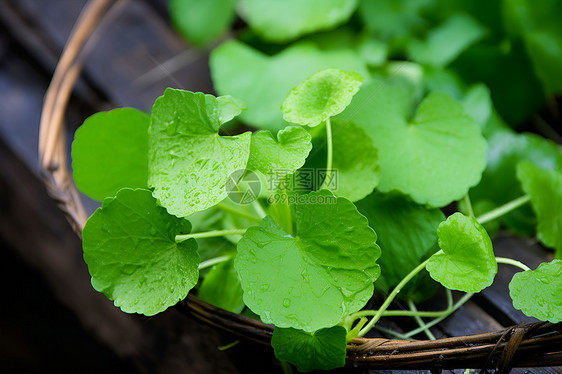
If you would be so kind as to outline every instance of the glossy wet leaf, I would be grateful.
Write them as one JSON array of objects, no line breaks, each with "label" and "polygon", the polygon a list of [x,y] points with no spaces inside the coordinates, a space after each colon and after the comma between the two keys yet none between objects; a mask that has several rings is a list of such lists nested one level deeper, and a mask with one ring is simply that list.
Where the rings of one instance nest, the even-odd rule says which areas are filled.
[{"label": "glossy wet leaf", "polygon": [[[369,195],[378,184],[380,175],[377,150],[373,145],[372,140],[363,129],[351,121],[335,119],[331,121],[332,129],[333,159],[332,167],[334,171],[332,178],[325,186],[338,196],[346,198],[352,201],[357,201]],[[313,149],[304,169],[313,168],[317,170],[325,169],[326,165],[327,144],[325,127],[323,125],[314,138]],[[317,188],[321,185],[325,178],[319,178]]]},{"label": "glossy wet leaf", "polygon": [[472,217],[456,213],[440,224],[437,231],[439,246],[443,252],[439,252],[433,255],[426,267],[432,278],[441,283],[447,288],[467,292],[478,292],[491,285],[497,271],[497,263],[495,258],[491,241],[485,229]]},{"label": "glossy wet leaf", "polygon": [[431,30],[424,41],[414,40],[409,44],[409,54],[412,60],[420,63],[438,67],[444,67],[454,60],[460,53],[470,45],[482,38],[486,30],[469,16],[464,14],[454,14],[441,25]]},{"label": "glossy wet leaf", "polygon": [[248,108],[239,116],[243,121],[259,129],[266,129],[274,132],[284,128],[289,124],[283,120],[283,114],[279,109],[290,90],[311,75],[323,69],[335,67],[343,70],[356,72],[366,77],[368,76],[366,66],[357,53],[351,49],[336,49],[323,51],[311,43],[297,43],[272,56],[268,56],[238,41],[232,40],[222,44],[212,52],[210,60],[211,71],[215,89],[222,94],[230,94],[243,101]]},{"label": "glossy wet leaf", "polygon": [[318,72],[312,75],[290,91],[281,108],[284,113],[283,118],[289,122],[313,127],[340,113],[347,107],[358,90],[364,78],[358,73],[344,71],[339,69],[330,68]]},{"label": "glossy wet leaf", "polygon": [[186,297],[190,289],[194,287],[198,279],[199,256],[194,238],[178,244],[174,241],[177,234],[189,234],[191,227],[189,221],[169,215],[166,210],[158,206],[150,191],[143,189],[121,189],[115,197],[104,200],[103,205],[89,218],[82,232],[84,254],[84,258],[92,278],[92,286],[98,291],[103,293],[125,312],[153,315],[163,311]]},{"label": "glossy wet leaf", "polygon": [[146,188],[148,176],[148,129],[150,117],[144,113],[132,108],[124,108],[95,114],[88,118],[81,127],[77,130],[72,147],[72,163],[74,180],[77,186],[83,193],[96,200],[101,201],[105,198],[115,196],[118,190],[125,187],[134,188]]},{"label": "glossy wet leaf", "polygon": [[341,114],[341,118],[352,117],[355,123],[363,127],[371,136],[374,145],[378,150],[380,169],[380,180],[378,190],[386,192],[396,189],[411,196],[417,203],[440,207],[462,198],[470,187],[477,184],[485,167],[486,143],[481,134],[479,125],[468,115],[464,112],[462,105],[446,94],[438,92],[431,93],[421,102],[413,119],[408,121],[411,110],[412,97],[405,88],[375,81],[363,87],[355,97],[350,106]]},{"label": "glossy wet leaf", "polygon": [[235,18],[235,0],[170,0],[168,3],[169,14],[173,24],[180,34],[186,38],[190,43],[203,46],[209,44],[226,32]]},{"label": "glossy wet leaf", "polygon": [[238,100],[229,95],[221,96],[216,98],[219,109],[219,120],[221,124],[223,124],[231,120],[239,115],[246,107]]},{"label": "glossy wet leaf", "polygon": [[531,202],[538,219],[537,232],[537,237],[544,245],[555,249],[558,257],[562,256],[562,215],[560,214],[562,205],[562,173],[556,171],[548,170],[538,167],[527,161],[519,163],[517,170],[517,176],[521,183],[524,192],[531,196]]},{"label": "glossy wet leaf", "polygon": [[358,4],[358,0],[288,0],[280,1],[258,0],[240,0],[240,14],[248,23],[252,29],[264,39],[273,42],[283,43],[312,32],[333,28],[349,19]]},{"label": "glossy wet leaf", "polygon": [[376,234],[368,225],[366,218],[360,214],[351,202],[342,198],[335,198],[327,189],[303,195],[300,203],[295,205],[296,233],[292,235],[286,231],[270,217],[266,217],[259,226],[250,228],[238,244],[238,254],[234,262],[241,278],[245,304],[261,317],[262,321],[284,328],[291,327],[310,332],[337,324],[343,317],[363,307],[373,294],[373,282],[379,277],[380,269],[376,262],[381,253],[376,243]]},{"label": "glossy wet leaf", "polygon": [[525,315],[554,323],[562,322],[562,260],[554,260],[549,263],[543,263],[535,270],[530,270],[516,273],[509,285],[510,294],[515,308],[522,311]]},{"label": "glossy wet leaf", "polygon": [[154,104],[149,132],[149,185],[154,188],[153,195],[169,213],[181,217],[189,215],[215,205],[226,197],[228,192],[226,187],[229,177],[238,175],[233,173],[245,169],[249,155],[251,135],[249,132],[236,136],[218,136],[221,119],[227,118],[217,100],[214,96],[172,89],[167,89],[162,97],[158,98]]},{"label": "glossy wet leaf", "polygon": [[339,368],[345,366],[346,351],[347,345],[346,338],[347,332],[345,328],[341,326],[334,326],[334,327],[322,329],[314,332],[307,332],[291,328],[275,328],[273,334],[271,342],[275,355],[279,360],[288,362],[296,366],[300,372],[308,372],[314,370],[329,370]]},{"label": "glossy wet leaf", "polygon": [[438,209],[429,209],[412,201],[400,193],[394,192],[389,194],[375,193],[356,203],[358,210],[368,218],[370,227],[376,228],[378,238],[377,242],[381,248],[382,254],[378,262],[381,266],[381,276],[380,280],[384,279],[387,289],[395,286],[428,255],[433,247],[437,242],[437,229],[439,225],[445,218],[442,212]]},{"label": "glossy wet leaf", "polygon": [[282,174],[291,174],[304,165],[306,159],[309,153],[312,148],[311,137],[303,128],[295,126],[289,126],[277,133],[277,139],[274,138],[270,131],[265,130],[256,132],[252,135],[251,148],[250,156],[248,162],[248,169],[258,171],[266,175],[281,173]]},{"label": "glossy wet leaf", "polygon": [[[522,160],[527,160],[540,167],[545,169],[562,171],[562,152],[557,144],[534,134],[517,134],[511,131],[497,131],[488,139],[487,166],[480,183],[470,191],[470,195],[475,205],[480,201],[487,201],[497,206],[502,205],[524,194],[521,185],[516,176],[516,167]],[[521,235],[534,236],[536,229],[536,217],[530,205],[525,205],[501,218],[500,222],[502,222],[513,231]]]},{"label": "glossy wet leaf", "polygon": [[199,287],[197,292],[198,297],[207,302],[220,308],[236,313],[240,313],[245,307],[242,296],[243,294],[238,276],[233,264],[233,259],[232,260],[216,265],[210,270]]}]

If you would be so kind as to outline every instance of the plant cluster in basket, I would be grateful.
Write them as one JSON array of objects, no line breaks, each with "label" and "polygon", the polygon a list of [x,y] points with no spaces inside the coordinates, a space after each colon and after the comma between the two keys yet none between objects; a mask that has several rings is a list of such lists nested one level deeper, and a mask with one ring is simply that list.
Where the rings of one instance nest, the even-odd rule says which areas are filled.
[{"label": "plant cluster in basket", "polygon": [[[535,233],[542,244],[555,250],[555,258],[562,258],[562,153],[555,143],[533,134],[518,134],[505,125],[492,106],[488,89],[482,84],[459,88],[456,94],[439,88],[452,86],[448,75],[436,77],[438,69],[450,63],[462,52],[434,46],[445,33],[462,28],[467,46],[485,35],[468,17],[455,14],[433,38],[411,44],[408,51],[416,62],[389,63],[378,70],[362,68],[346,53],[320,49],[307,42],[293,45],[273,56],[265,56],[236,39],[224,43],[211,53],[211,71],[219,96],[168,88],[155,102],[150,115],[128,107],[94,115],[77,130],[72,149],[74,179],[81,192],[104,203],[88,220],[82,232],[84,255],[95,287],[125,312],[155,315],[184,299],[190,291],[218,307],[275,325],[271,343],[278,359],[295,364],[300,371],[338,368],[345,364],[347,341],[367,334],[385,316],[414,317],[421,327],[398,336],[405,339],[424,331],[432,339],[429,327],[450,315],[476,294],[492,284],[500,262],[521,268],[508,285],[514,307],[529,316],[555,323],[562,321],[562,260],[555,259],[532,270],[517,259],[495,256],[489,233],[495,235],[501,222],[516,232]],[[416,304],[432,296],[440,285],[445,288],[449,305],[444,310],[418,310]],[[247,0],[248,22],[260,33],[258,13]],[[262,32],[271,39],[296,38],[271,27]],[[259,131],[239,133],[236,126],[238,116]],[[384,297],[373,309],[364,309],[375,292]],[[459,211],[446,217],[440,207],[457,206]],[[397,298],[407,303],[409,310],[391,308]],[[372,52],[381,46],[375,43],[360,47]],[[455,303],[451,291],[464,293]]]}]

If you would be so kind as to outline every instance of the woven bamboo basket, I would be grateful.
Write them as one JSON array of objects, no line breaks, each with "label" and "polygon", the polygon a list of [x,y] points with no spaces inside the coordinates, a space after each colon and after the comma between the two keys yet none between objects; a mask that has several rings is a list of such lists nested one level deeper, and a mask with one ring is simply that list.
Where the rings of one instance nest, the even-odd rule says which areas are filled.
[{"label": "woven bamboo basket", "polygon": [[[562,324],[540,322],[510,327],[500,331],[429,341],[416,341],[375,338],[355,338],[347,346],[347,365],[359,368],[400,369],[430,369],[438,372],[442,369],[477,368],[505,373],[516,367],[541,367],[562,365]],[[70,95],[79,76],[84,60],[97,39],[95,32],[99,25],[120,2],[113,0],[90,0],[79,17],[62,54],[45,97],[40,127],[39,156],[42,178],[51,197],[56,201],[79,237],[87,216],[69,170],[65,146],[64,117]],[[231,333],[243,339],[262,345],[269,346],[274,326],[217,308],[191,294],[175,307],[194,319]]]}]

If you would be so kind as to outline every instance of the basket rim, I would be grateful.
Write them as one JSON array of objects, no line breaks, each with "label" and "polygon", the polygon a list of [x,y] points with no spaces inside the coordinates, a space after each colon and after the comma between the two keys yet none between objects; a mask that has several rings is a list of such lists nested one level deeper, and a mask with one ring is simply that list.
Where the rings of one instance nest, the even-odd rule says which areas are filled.
[{"label": "basket rim", "polygon": [[[377,338],[356,338],[348,343],[346,365],[392,369],[447,369],[468,367],[485,369],[494,368],[501,372],[508,372],[513,367],[524,367],[562,365],[562,349],[554,347],[562,347],[562,323],[537,322],[509,327],[503,330],[481,334],[424,341]],[[64,214],[79,237],[86,221],[87,215],[68,167],[63,127],[64,117],[70,96],[79,77],[89,48],[95,44],[96,33],[103,20],[107,20],[111,10],[120,8],[128,0],[89,0],[78,18],[58,63],[44,99],[39,134],[39,159],[41,176],[49,194]],[[176,309],[197,320],[231,333],[260,345],[269,346],[274,327],[254,319],[230,312],[207,303],[190,293],[187,298],[176,305]]]}]

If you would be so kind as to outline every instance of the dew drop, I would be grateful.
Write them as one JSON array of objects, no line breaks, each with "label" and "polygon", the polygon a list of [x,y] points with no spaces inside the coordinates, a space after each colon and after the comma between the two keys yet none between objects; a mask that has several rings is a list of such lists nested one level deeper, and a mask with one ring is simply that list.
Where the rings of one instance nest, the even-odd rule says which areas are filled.
[{"label": "dew drop", "polygon": [[291,304],[291,300],[289,298],[285,298],[283,301],[283,305],[285,308],[289,308]]}]

